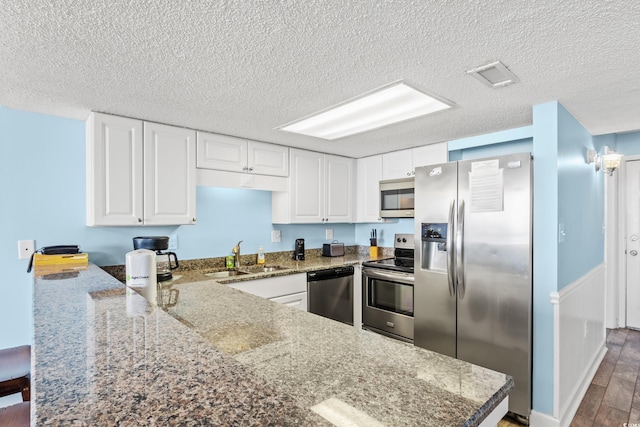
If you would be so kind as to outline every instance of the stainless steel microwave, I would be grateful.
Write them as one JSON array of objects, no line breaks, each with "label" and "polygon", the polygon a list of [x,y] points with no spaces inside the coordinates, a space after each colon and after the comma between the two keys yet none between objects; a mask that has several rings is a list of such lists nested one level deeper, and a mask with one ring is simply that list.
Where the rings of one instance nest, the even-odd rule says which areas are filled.
[{"label": "stainless steel microwave", "polygon": [[414,217],[414,194],[415,182],[414,178],[403,178],[400,179],[380,181],[380,216],[383,218],[397,218]]}]

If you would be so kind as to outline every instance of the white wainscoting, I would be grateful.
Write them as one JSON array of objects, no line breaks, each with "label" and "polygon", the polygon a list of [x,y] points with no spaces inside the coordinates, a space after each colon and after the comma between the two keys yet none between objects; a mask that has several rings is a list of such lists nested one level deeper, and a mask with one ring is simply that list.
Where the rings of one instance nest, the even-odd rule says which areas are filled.
[{"label": "white wainscoting", "polygon": [[605,265],[601,264],[573,283],[559,291],[551,294],[551,302],[554,306],[554,417],[560,427],[569,426],[600,363],[606,354],[605,305]]}]

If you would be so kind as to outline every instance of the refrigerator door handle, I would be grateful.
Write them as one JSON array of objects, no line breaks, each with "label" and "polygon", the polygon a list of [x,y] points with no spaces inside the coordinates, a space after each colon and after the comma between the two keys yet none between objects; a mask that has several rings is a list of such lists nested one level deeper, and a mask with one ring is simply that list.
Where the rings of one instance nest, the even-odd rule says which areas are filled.
[{"label": "refrigerator door handle", "polygon": [[447,231],[446,241],[447,261],[447,270],[449,290],[450,296],[455,297],[455,278],[454,274],[455,270],[455,256],[453,240],[454,233],[453,230],[454,225],[455,205],[455,199],[452,199],[450,204]]},{"label": "refrigerator door handle", "polygon": [[464,213],[465,203],[463,199],[459,199],[458,222],[458,227],[456,231],[456,267],[457,289],[459,299],[463,299],[465,293],[464,270],[464,244],[463,240],[464,232]]}]

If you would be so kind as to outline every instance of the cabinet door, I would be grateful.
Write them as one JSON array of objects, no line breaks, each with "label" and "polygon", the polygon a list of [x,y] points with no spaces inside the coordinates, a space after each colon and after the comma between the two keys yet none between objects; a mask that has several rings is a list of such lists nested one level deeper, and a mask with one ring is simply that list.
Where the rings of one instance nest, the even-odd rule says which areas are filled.
[{"label": "cabinet door", "polygon": [[291,223],[318,223],[323,222],[324,214],[324,158],[323,154],[303,150],[291,149],[290,152],[291,157],[290,196],[290,217]]},{"label": "cabinet door", "polygon": [[291,307],[295,308],[302,311],[307,311],[307,302],[308,304],[307,292],[298,293],[269,299],[272,301]]},{"label": "cabinet door", "polygon": [[438,143],[420,147],[413,148],[413,165],[414,169],[421,166],[444,163],[448,162],[448,148],[447,143]]},{"label": "cabinet door", "polygon": [[167,225],[190,224],[195,223],[196,159],[196,132],[192,130],[154,123],[144,122],[144,225]]},{"label": "cabinet door", "polygon": [[140,225],[143,220],[143,128],[142,121],[92,112],[86,124],[86,134],[87,226],[107,226]]},{"label": "cabinet door", "polygon": [[243,172],[247,171],[247,141],[239,138],[203,132],[197,132],[197,168],[232,171],[235,172]]},{"label": "cabinet door", "polygon": [[356,222],[370,223],[373,222],[381,222],[380,213],[380,200],[379,181],[382,180],[382,155],[377,155],[358,159],[356,165],[357,172],[356,187],[357,197],[356,218]]},{"label": "cabinet door", "polygon": [[248,172],[255,174],[277,176],[283,176],[285,177],[289,175],[289,151],[288,147],[254,141],[248,141],[247,156]]},{"label": "cabinet door", "polygon": [[354,159],[330,155],[325,155],[325,177],[326,181],[325,192],[325,211],[324,222],[334,222],[347,223],[353,221],[353,206],[354,170]]},{"label": "cabinet door", "polygon": [[413,157],[412,150],[403,150],[384,154],[383,155],[383,180],[405,178],[413,176]]}]

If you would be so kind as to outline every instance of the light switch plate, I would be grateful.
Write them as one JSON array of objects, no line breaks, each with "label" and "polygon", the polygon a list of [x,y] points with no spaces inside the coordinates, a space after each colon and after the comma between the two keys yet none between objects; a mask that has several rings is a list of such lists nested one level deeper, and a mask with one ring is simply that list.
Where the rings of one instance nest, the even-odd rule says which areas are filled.
[{"label": "light switch plate", "polygon": [[271,233],[271,242],[274,243],[281,242],[281,231],[279,230],[272,230]]},{"label": "light switch plate", "polygon": [[29,259],[35,251],[35,240],[19,240],[18,243],[19,259]]},{"label": "light switch plate", "polygon": [[334,236],[333,229],[325,229],[325,238],[328,240],[333,240],[334,238]]},{"label": "light switch plate", "polygon": [[559,223],[558,226],[558,243],[564,243],[566,234],[565,233],[565,224],[563,223]]}]

